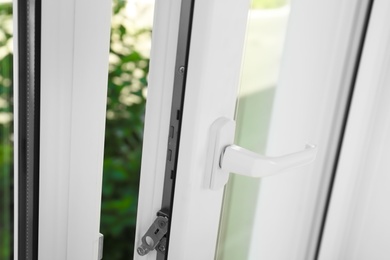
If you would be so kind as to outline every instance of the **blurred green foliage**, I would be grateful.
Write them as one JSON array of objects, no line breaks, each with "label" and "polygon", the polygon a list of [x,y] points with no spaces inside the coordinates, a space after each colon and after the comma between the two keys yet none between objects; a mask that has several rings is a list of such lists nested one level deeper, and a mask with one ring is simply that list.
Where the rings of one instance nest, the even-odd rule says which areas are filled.
[{"label": "blurred green foliage", "polygon": [[105,149],[104,164],[103,191],[101,223],[101,231],[104,235],[104,259],[117,260],[132,259],[133,255],[137,204],[138,197],[139,177],[141,163],[142,143],[146,97],[147,75],[149,67],[149,59],[136,48],[143,47],[142,43],[137,40],[143,38],[147,43],[151,38],[151,32],[150,28],[135,29],[126,12],[126,5],[127,1],[115,0],[113,4],[113,17],[112,22],[108,90]]},{"label": "blurred green foliage", "polygon": [[12,95],[12,61],[13,57],[11,48],[12,44],[12,3],[1,3],[0,6],[0,260],[11,260],[13,256],[12,252],[13,242],[13,191],[12,187],[13,169],[13,154],[12,129],[13,125],[12,116],[12,108],[13,104]]}]

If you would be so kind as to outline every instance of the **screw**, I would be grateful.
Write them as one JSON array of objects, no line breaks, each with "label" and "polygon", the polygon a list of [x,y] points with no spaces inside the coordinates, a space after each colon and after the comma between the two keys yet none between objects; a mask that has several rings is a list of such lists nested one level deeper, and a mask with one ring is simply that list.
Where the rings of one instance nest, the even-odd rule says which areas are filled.
[{"label": "screw", "polygon": [[182,74],[184,74],[185,70],[185,68],[186,67],[182,66],[179,68],[179,72]]},{"label": "screw", "polygon": [[141,256],[143,256],[149,253],[150,250],[147,248],[146,248],[142,245],[137,248],[137,253]]},{"label": "screw", "polygon": [[143,248],[139,247],[137,249],[137,253],[142,256],[146,254],[145,250]]},{"label": "screw", "polygon": [[158,249],[160,250],[158,251],[164,252],[166,249],[164,245],[159,245]]},{"label": "screw", "polygon": [[162,228],[167,224],[163,221],[160,221],[159,223],[159,227]]}]

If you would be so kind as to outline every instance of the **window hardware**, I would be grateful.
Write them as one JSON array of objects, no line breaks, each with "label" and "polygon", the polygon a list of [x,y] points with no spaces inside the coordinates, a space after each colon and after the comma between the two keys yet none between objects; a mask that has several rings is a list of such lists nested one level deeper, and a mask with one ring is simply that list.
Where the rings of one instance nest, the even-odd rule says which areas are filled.
[{"label": "window hardware", "polygon": [[142,244],[137,248],[137,253],[142,256],[147,254],[155,249],[161,253],[165,253],[166,247],[166,236],[168,229],[169,217],[165,212],[159,211],[155,220],[144,235],[141,240]]},{"label": "window hardware", "polygon": [[304,150],[282,156],[272,157],[261,155],[255,153],[233,144],[235,132],[235,121],[227,118],[219,118],[212,124],[208,154],[207,171],[208,175],[207,186],[214,191],[224,187],[228,180],[230,172],[241,175],[251,177],[263,177],[271,175],[294,168],[306,165],[314,161],[317,153],[317,147],[314,145],[306,145]]}]

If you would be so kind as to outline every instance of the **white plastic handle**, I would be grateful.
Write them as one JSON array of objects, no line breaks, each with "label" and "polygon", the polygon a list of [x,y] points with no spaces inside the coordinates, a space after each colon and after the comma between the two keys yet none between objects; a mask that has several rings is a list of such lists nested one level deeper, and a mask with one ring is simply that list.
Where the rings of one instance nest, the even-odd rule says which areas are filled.
[{"label": "white plastic handle", "polygon": [[236,145],[230,145],[225,148],[220,160],[220,168],[224,171],[230,172],[251,177],[262,177],[272,175],[281,172],[285,170],[303,166],[310,163],[315,159],[317,150],[316,145],[306,145],[305,149],[301,151],[277,157],[270,157],[257,154]]},{"label": "white plastic handle", "polygon": [[317,149],[315,145],[307,145],[304,150],[290,154],[276,157],[271,157],[260,155],[233,144],[235,129],[235,121],[225,118],[218,118],[213,124],[211,128],[210,135],[209,149],[207,154],[206,185],[209,188],[215,190],[222,188],[227,182],[229,177],[229,173],[233,173],[251,177],[262,177],[271,175],[285,171],[294,168],[306,165],[315,160]]}]

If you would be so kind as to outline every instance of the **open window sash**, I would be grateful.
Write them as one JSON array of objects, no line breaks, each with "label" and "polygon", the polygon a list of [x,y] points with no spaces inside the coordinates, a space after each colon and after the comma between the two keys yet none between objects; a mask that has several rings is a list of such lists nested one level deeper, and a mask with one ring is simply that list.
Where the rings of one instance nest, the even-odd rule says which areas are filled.
[{"label": "open window sash", "polygon": [[[301,148],[308,140],[318,145],[319,151],[315,163],[298,174],[284,174],[263,180],[261,197],[263,205],[258,226],[257,239],[243,242],[252,247],[261,245],[264,259],[299,259],[312,258],[316,253],[330,185],[339,149],[339,145],[358,61],[370,1],[335,0],[312,4],[308,1],[298,0],[292,3],[278,87],[274,103],[268,153],[281,154]],[[192,18],[191,36],[188,63],[186,67],[186,81],[181,126],[173,204],[170,219],[167,259],[215,259],[223,195],[223,189],[216,191],[210,190],[205,183],[207,155],[210,136],[210,128],[215,120],[222,117],[233,119],[237,98],[246,22],[250,1],[220,0],[195,0]],[[136,248],[142,243],[141,239],[155,220],[163,199],[165,169],[168,153],[171,106],[175,73],[177,69],[175,61],[178,46],[181,1],[156,2],[152,49],[149,91],[146,116],[141,180],[136,233]],[[134,259],[160,259],[154,250],[140,257],[135,251]]]}]

